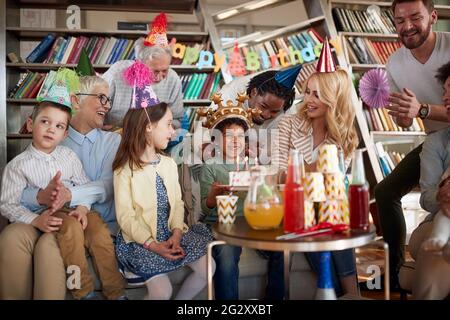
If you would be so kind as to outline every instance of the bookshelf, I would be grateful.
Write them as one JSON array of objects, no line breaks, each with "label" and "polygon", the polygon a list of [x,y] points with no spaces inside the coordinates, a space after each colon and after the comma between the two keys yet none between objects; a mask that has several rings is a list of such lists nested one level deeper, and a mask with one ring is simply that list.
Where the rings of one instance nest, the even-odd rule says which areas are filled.
[{"label": "bookshelf", "polygon": [[[54,35],[56,41],[60,36],[68,41],[72,37],[86,37],[95,44],[95,38],[111,39],[116,38],[130,44],[128,51],[132,56],[132,42],[138,38],[147,35],[147,31],[123,30],[101,31],[87,28],[74,30],[60,27],[53,28],[41,27],[33,28],[20,26],[20,8],[55,9],[64,9],[68,6],[59,1],[42,1],[38,5],[25,1],[0,0],[0,84],[1,88],[0,92],[0,172],[10,159],[20,152],[29,141],[31,135],[18,133],[23,124],[24,116],[30,113],[35,102],[35,98],[19,98],[9,97],[9,93],[16,85],[23,74],[30,72],[46,73],[61,67],[76,68],[76,63],[40,63],[10,62],[6,54],[13,51],[19,57],[21,41],[33,41],[40,42],[49,34]],[[198,45],[201,49],[210,50],[211,35],[203,28],[198,27],[199,31],[167,31],[169,41],[175,37],[177,42],[187,46]],[[195,1],[190,1],[189,9],[180,9],[186,6],[187,1],[175,0],[168,3],[158,3],[154,8],[156,12],[161,11],[187,14],[197,16],[197,20],[202,19],[201,13],[197,15],[198,11],[195,5]],[[83,14],[83,10],[98,10],[132,12],[144,11],[148,12],[153,10],[140,8],[128,1],[120,4],[109,4],[90,6],[80,5]],[[215,67],[204,67],[200,70],[194,65],[186,65],[174,58],[171,68],[179,74],[181,79],[184,75],[203,74],[213,74]],[[200,96],[183,99],[183,103],[187,110],[192,109],[188,115],[195,116],[196,108],[210,105],[207,91]],[[100,73],[104,72],[116,61],[109,63],[94,63],[93,68]],[[122,54],[117,57],[128,58],[125,43]]]},{"label": "bookshelf", "polygon": [[[349,68],[356,80],[359,80],[363,73],[375,68],[385,68],[385,63],[390,54],[394,52],[400,44],[398,44],[398,34],[390,32],[393,30],[389,26],[394,21],[383,20],[377,22],[382,22],[384,26],[382,29],[387,32],[379,32],[381,28],[371,27],[363,26],[363,30],[357,30],[357,27],[350,26],[350,30],[345,30],[345,22],[340,21],[340,16],[336,13],[340,10],[344,10],[347,18],[351,17],[352,12],[360,12],[365,10],[372,5],[380,6],[381,12],[389,12],[392,2],[376,1],[342,0],[331,0],[329,3],[329,12],[331,16],[330,24],[332,24],[338,35],[341,36],[344,55],[342,55]],[[387,147],[391,153],[396,149],[402,150],[402,154],[407,154],[412,148],[423,142],[426,136],[424,130],[416,125],[421,119],[415,119],[413,131],[400,131],[403,129],[392,127],[392,119],[385,113],[378,111],[378,115],[378,119],[382,118],[381,125],[378,121],[378,128],[375,128],[377,119],[372,118],[373,114],[369,115],[369,108],[360,101],[361,108],[365,117],[366,123],[368,128],[369,138],[374,144],[379,143]],[[385,177],[380,159],[381,156],[375,147],[376,158],[371,160],[372,167],[374,168],[376,180],[373,182],[379,182]],[[369,59],[373,63],[364,63],[355,51],[354,40],[359,38],[360,42],[364,44],[364,50]],[[434,4],[440,20],[449,19],[450,5]],[[366,21],[369,26],[372,21]],[[389,13],[384,15],[389,18]],[[378,46],[384,45],[381,49]],[[353,49],[353,57],[351,52]]]},{"label": "bookshelf", "polygon": [[[85,29],[74,30],[65,28],[40,28],[18,27],[7,27],[6,32],[12,33],[23,39],[40,40],[48,34],[51,33],[55,34],[56,36],[79,35],[94,36],[92,35],[113,36],[134,39],[139,37],[148,35],[146,31],[119,30],[115,31],[100,31]],[[184,31],[168,31],[167,35],[169,39],[176,38],[178,42],[188,41],[191,42],[200,42],[207,37],[209,33],[200,31],[196,32],[194,31],[190,32]]]},{"label": "bookshelf", "polygon": [[[236,39],[240,49],[245,48],[251,48],[264,42],[271,41],[278,38],[285,38],[293,34],[305,31],[312,27],[321,37],[328,36],[329,39],[335,39],[339,34],[334,23],[331,9],[334,4],[328,0],[304,0],[297,2],[302,2],[303,8],[296,9],[300,12],[304,11],[307,18],[287,26],[270,31],[262,32],[257,31],[251,34],[248,34]],[[362,110],[362,104],[357,95],[356,90],[352,90],[352,98],[358,108],[356,111],[356,121],[360,139],[360,147],[367,149],[365,158],[368,178],[369,182],[372,187],[384,177],[378,162],[378,157],[375,149],[374,140],[370,134],[366,120]],[[234,41],[225,44],[221,44],[218,37],[217,25],[213,18],[205,21],[206,28],[210,34],[217,36],[211,42],[215,52],[225,52],[233,48]],[[307,78],[309,74],[315,71],[315,61],[303,63],[303,67],[296,84],[297,92],[297,97],[301,99],[301,94],[300,90],[302,82]],[[374,66],[355,65],[351,66],[343,53],[339,54],[333,49],[336,61],[341,67],[350,71],[354,68],[370,68]],[[390,34],[378,33],[369,34],[369,37],[387,39],[395,39],[396,35],[391,32]],[[232,81],[232,77],[226,73],[226,66],[222,66],[223,77],[226,83]],[[364,33],[348,32],[348,36],[361,36],[365,35]],[[230,7],[228,11],[239,10],[234,7]],[[341,6],[346,6],[348,2],[342,2]],[[235,12],[233,17],[240,14]],[[366,6],[374,3],[368,2]],[[199,1],[200,5],[204,0]],[[281,67],[270,68],[276,69]]]}]

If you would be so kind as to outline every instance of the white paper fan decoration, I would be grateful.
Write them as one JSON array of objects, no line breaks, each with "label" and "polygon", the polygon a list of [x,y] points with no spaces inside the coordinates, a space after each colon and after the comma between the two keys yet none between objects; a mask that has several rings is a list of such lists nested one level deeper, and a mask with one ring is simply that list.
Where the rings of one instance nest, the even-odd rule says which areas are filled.
[{"label": "white paper fan decoration", "polygon": [[379,68],[370,70],[364,74],[359,83],[359,92],[362,100],[370,107],[375,108],[379,108],[384,107],[388,105],[389,91],[389,84],[386,71]]}]

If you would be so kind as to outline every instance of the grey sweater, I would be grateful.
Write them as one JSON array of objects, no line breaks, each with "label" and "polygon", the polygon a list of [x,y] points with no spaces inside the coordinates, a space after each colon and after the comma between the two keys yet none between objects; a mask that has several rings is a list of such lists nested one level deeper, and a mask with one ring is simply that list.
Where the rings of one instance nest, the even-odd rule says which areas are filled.
[{"label": "grey sweater", "polygon": [[[102,76],[109,84],[112,109],[108,114],[105,123],[115,126],[122,126],[122,122],[123,118],[130,107],[132,91],[132,88],[125,81],[123,77],[123,72],[135,61],[129,60],[124,60],[114,63]],[[184,114],[182,88],[181,81],[176,72],[171,69],[170,68],[167,77],[159,83],[153,85],[152,87],[160,101],[168,104],[173,114],[174,122],[174,126],[176,129],[180,127],[180,122]]]}]

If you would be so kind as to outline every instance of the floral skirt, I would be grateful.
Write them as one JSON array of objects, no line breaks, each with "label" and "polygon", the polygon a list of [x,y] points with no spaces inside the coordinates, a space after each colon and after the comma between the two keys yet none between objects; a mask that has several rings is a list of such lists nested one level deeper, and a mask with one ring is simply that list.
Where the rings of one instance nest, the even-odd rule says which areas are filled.
[{"label": "floral skirt", "polygon": [[167,259],[152,251],[146,249],[141,245],[135,242],[126,243],[120,231],[116,239],[116,253],[119,265],[119,269],[127,280],[129,284],[139,285],[153,277],[162,274],[168,273],[178,269],[197,260],[206,254],[207,250],[207,244],[214,239],[208,227],[205,224],[199,223],[192,226],[182,237],[180,244],[185,252],[185,256],[181,259],[172,261]]}]

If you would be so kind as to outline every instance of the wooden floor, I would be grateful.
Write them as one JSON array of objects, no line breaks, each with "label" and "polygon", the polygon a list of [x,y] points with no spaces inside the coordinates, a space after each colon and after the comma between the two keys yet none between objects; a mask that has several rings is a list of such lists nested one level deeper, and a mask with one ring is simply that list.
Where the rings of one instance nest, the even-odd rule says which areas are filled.
[{"label": "wooden floor", "polygon": [[[364,283],[369,280],[373,279],[373,272],[374,266],[378,266],[380,268],[381,274],[384,274],[384,253],[382,249],[379,249],[374,246],[368,245],[369,246],[362,247],[355,250],[356,254],[357,270],[358,276],[358,280],[360,283]],[[384,291],[378,290],[361,290],[361,296],[365,298],[373,299],[378,300],[385,300]],[[396,292],[391,292],[390,300],[400,300],[400,293]],[[406,261],[412,260],[412,259],[407,249],[406,252]]]}]

